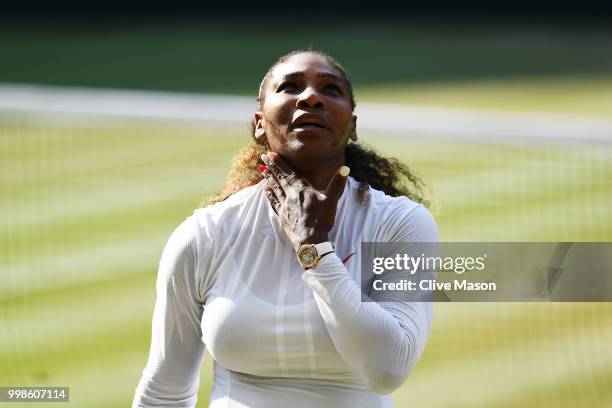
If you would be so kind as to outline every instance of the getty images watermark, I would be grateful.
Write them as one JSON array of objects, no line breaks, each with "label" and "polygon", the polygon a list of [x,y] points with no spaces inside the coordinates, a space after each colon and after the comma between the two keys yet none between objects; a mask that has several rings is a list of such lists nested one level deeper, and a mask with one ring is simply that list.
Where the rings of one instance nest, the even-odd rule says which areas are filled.
[{"label": "getty images watermark", "polygon": [[381,243],[369,242],[361,245],[361,280],[363,301],[386,301],[390,300],[407,301],[612,301],[612,243],[401,243]]},{"label": "getty images watermark", "polygon": [[[453,257],[427,256],[423,253],[417,256],[412,256],[404,252],[403,254],[397,254],[393,257],[375,257],[372,262],[372,272],[377,275],[381,275],[386,271],[402,270],[413,276],[419,271],[440,271],[453,272],[460,275],[468,271],[483,271],[485,267],[486,253],[478,257]],[[426,279],[414,280],[404,279],[398,282],[385,282],[381,277],[373,281],[372,288],[377,291],[384,290],[432,291],[436,290],[496,290],[497,286],[495,282],[471,282],[466,279],[455,279],[451,282],[439,282],[435,279]]]}]

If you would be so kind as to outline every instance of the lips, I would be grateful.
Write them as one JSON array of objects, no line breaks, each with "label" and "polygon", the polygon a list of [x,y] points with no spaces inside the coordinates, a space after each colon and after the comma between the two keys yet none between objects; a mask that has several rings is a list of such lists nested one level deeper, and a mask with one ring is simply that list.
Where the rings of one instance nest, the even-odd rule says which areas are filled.
[{"label": "lips", "polygon": [[305,122],[298,125],[294,126],[294,128],[319,128],[323,129],[325,128],[321,125],[316,123],[310,122]]},{"label": "lips", "polygon": [[303,114],[299,116],[292,122],[291,127],[294,129],[327,129],[327,126],[324,120],[320,115],[308,114]]}]

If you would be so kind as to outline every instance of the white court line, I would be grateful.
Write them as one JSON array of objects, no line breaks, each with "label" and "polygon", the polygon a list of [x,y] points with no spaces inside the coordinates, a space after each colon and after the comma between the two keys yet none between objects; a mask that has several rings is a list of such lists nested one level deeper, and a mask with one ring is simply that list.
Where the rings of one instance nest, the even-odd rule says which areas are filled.
[{"label": "white court line", "polygon": [[[154,91],[141,91],[12,84],[0,84],[0,112],[42,113],[53,114],[63,113],[68,114],[224,122],[244,124],[248,122],[256,108],[255,98],[236,96],[177,93]],[[612,141],[612,118],[566,114],[538,113],[522,113],[486,110],[473,110],[386,104],[361,103],[356,110],[359,128],[390,132],[418,133],[466,137],[515,139],[520,138],[545,138],[575,140]]]}]

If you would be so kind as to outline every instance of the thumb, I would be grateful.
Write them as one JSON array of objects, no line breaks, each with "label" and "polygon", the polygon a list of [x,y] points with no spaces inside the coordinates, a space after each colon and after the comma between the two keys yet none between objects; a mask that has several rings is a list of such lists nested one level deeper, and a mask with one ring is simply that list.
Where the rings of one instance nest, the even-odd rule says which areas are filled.
[{"label": "thumb", "polygon": [[327,197],[335,199],[336,201],[340,199],[341,196],[347,181],[348,176],[350,172],[350,168],[347,166],[341,166],[334,174],[331,179],[324,193]]}]

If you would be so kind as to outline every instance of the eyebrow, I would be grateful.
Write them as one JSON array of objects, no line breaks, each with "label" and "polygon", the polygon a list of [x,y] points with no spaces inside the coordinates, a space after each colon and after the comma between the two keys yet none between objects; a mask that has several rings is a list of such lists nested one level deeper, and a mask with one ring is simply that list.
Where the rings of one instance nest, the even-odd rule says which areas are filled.
[{"label": "eyebrow", "polygon": [[[334,74],[330,72],[318,72],[316,77],[325,77],[334,79],[341,82],[341,78],[337,75]],[[304,71],[296,71],[284,75],[280,78],[302,77],[306,76]]]}]

